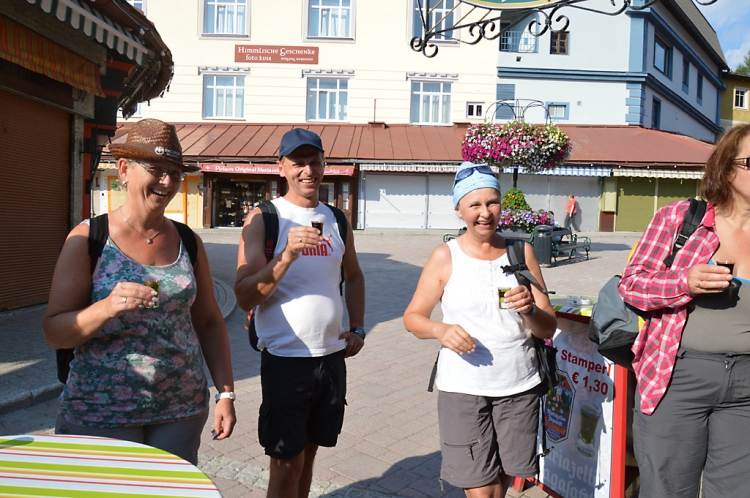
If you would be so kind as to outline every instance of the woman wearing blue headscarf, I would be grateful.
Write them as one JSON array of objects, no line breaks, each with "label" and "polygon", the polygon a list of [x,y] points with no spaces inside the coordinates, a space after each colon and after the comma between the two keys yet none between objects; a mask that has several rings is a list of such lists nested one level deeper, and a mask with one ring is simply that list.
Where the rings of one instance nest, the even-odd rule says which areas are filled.
[{"label": "woman wearing blue headscarf", "polygon": [[[453,187],[453,201],[457,216],[467,224],[466,233],[436,248],[425,265],[414,296],[404,315],[405,327],[420,339],[438,338],[442,345],[439,357],[436,384],[439,391],[438,406],[442,459],[441,478],[455,486],[463,488],[467,497],[504,497],[512,476],[531,477],[537,473],[536,448],[540,382],[532,335],[542,339],[550,338],[556,330],[557,322],[551,303],[542,290],[519,285],[513,273],[506,273],[502,267],[510,265],[506,251],[506,241],[496,230],[501,214],[501,194],[496,176],[488,166],[465,162],[458,168]],[[526,265],[544,288],[541,270],[530,245],[524,244]],[[431,320],[430,315],[438,301],[442,302],[443,322]],[[500,303],[499,290],[505,290],[504,303]]]}]

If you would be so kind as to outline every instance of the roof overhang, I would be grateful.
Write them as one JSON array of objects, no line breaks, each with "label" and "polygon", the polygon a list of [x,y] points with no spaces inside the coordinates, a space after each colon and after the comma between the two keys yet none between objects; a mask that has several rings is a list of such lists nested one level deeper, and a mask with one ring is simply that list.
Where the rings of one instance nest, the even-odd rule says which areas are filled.
[{"label": "roof overhang", "polygon": [[700,169],[691,170],[663,169],[629,168],[616,168],[612,170],[613,176],[618,177],[662,178],[681,179],[702,179],[704,175],[704,170]]},{"label": "roof overhang", "polygon": [[43,11],[56,17],[61,21],[69,23],[72,27],[81,31],[107,47],[116,51],[139,65],[143,63],[145,57],[153,55],[153,51],[146,47],[143,41],[137,38],[124,28],[99,12],[78,0],[27,0],[29,4],[39,5]]}]

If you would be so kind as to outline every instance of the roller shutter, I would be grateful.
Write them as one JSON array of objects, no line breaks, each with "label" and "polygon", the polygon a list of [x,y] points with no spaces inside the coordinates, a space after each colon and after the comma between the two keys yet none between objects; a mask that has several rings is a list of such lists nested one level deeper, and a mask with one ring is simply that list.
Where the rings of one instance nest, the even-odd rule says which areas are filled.
[{"label": "roller shutter", "polygon": [[0,310],[15,308],[47,302],[53,273],[57,258],[70,227],[70,114],[26,99],[0,91],[0,202],[0,218],[4,232],[0,238]]}]

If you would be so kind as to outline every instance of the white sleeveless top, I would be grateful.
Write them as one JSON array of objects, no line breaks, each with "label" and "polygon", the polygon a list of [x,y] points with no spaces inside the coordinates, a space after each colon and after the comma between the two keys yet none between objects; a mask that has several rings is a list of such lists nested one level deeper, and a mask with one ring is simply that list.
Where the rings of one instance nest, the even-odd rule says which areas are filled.
[{"label": "white sleeveless top", "polygon": [[444,347],[440,350],[436,386],[441,391],[493,397],[512,395],[526,391],[538,385],[540,381],[531,333],[525,328],[522,317],[516,312],[499,308],[498,287],[516,287],[518,283],[514,275],[504,273],[501,267],[510,264],[506,254],[492,261],[474,259],[466,255],[460,248],[456,238],[447,243],[452,256],[452,274],[445,287],[441,302],[444,323],[461,325],[477,344],[474,353],[460,355]]},{"label": "white sleeveless top", "polygon": [[339,233],[335,217],[331,209],[321,203],[315,208],[304,208],[297,206],[282,198],[272,200],[279,214],[279,236],[274,255],[280,254],[285,249],[290,228],[302,225],[310,226],[313,214],[325,215],[323,235],[324,241],[319,247],[304,250],[298,259],[293,262],[274,293],[257,308],[256,325],[259,340],[257,345],[275,356],[294,357],[316,357],[328,355],[345,348],[345,341],[338,339],[342,332],[343,304],[339,292],[340,268],[344,251],[344,244]]}]

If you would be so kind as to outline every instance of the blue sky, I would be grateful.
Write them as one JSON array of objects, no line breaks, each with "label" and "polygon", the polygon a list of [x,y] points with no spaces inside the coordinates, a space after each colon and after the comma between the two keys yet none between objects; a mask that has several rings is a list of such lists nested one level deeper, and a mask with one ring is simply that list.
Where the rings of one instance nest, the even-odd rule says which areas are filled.
[{"label": "blue sky", "polygon": [[741,63],[750,50],[750,0],[718,0],[713,5],[698,6],[717,33],[728,65],[733,70]]}]

